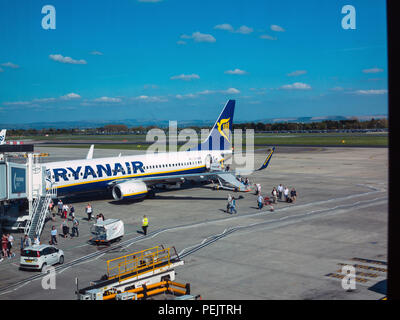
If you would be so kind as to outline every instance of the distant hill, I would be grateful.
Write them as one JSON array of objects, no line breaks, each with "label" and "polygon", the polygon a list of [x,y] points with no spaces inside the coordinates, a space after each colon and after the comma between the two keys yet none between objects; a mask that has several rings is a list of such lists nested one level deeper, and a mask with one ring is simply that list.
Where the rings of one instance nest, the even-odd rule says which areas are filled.
[{"label": "distant hill", "polygon": [[[129,127],[137,127],[141,126],[145,127],[150,126],[168,127],[170,121],[166,120],[144,120],[128,119],[126,120],[112,121],[108,120],[100,121],[92,121],[48,122],[37,122],[22,124],[14,124],[0,123],[0,129],[4,128],[9,129],[41,129],[48,128],[67,129],[78,128],[82,129],[89,128],[96,128],[111,124],[123,124]],[[366,116],[337,116],[315,117],[302,117],[280,118],[269,118],[252,121],[247,120],[237,121],[233,121],[236,123],[258,122],[265,123],[301,123],[320,122],[326,120],[331,120],[336,121],[353,119],[356,118],[361,121],[371,120],[372,118],[377,119],[387,118],[387,115],[370,115]],[[205,127],[212,126],[215,120],[202,120],[184,121],[178,121],[178,127],[188,127],[192,126]]]}]

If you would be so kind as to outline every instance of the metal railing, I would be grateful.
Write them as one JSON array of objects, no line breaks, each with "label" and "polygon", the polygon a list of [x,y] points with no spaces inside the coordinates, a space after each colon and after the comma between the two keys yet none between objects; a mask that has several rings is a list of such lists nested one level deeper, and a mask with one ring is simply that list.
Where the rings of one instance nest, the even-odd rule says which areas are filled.
[{"label": "metal railing", "polygon": [[47,214],[49,210],[49,206],[50,202],[55,194],[56,194],[56,190],[52,184],[50,188],[46,192],[44,202],[42,205],[39,217],[36,226],[35,232],[34,234],[39,237],[42,231]]},{"label": "metal railing", "polygon": [[132,276],[137,276],[145,272],[153,272],[158,269],[171,265],[170,248],[165,248],[162,246],[158,246],[148,249],[144,250],[117,258],[113,259],[107,261],[107,273],[108,279],[119,279],[123,276],[129,274]]},{"label": "metal railing", "polygon": [[[56,197],[57,191],[55,187],[51,184],[50,188],[46,189],[46,193],[44,197],[38,197],[34,199],[32,211],[29,216],[29,218],[24,228],[24,234],[35,236],[40,236],[42,231],[47,214],[49,210],[49,205],[52,198]],[[34,226],[33,234],[31,229],[34,221],[37,215],[39,215]],[[42,203],[42,204],[39,212],[39,204]]]}]

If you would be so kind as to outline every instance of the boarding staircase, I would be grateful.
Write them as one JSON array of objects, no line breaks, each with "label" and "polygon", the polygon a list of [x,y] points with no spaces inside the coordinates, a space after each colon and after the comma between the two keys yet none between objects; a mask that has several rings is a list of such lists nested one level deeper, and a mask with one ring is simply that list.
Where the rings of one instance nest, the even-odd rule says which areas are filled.
[{"label": "boarding staircase", "polygon": [[51,199],[56,197],[56,189],[52,186],[47,189],[44,196],[39,196],[34,200],[33,207],[31,215],[26,224],[24,229],[24,233],[28,235],[32,241],[35,237],[40,237],[41,233],[43,229],[47,214],[49,211],[49,206]]},{"label": "boarding staircase", "polygon": [[231,185],[238,191],[249,191],[249,188],[243,183],[237,179],[235,175],[229,172],[225,172],[223,173],[219,173],[218,176],[218,180],[221,187],[224,185],[220,179],[221,179],[225,182]]}]

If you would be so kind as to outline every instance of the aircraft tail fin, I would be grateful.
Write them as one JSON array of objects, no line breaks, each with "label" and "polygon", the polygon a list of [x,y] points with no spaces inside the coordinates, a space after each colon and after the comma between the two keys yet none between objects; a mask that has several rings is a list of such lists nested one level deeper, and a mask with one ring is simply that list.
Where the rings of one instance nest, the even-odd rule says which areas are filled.
[{"label": "aircraft tail fin", "polygon": [[5,138],[7,129],[6,131],[6,129],[2,129],[0,132],[0,145],[3,144],[5,144]]},{"label": "aircraft tail fin", "polygon": [[233,119],[235,106],[235,100],[228,100],[223,109],[217,120],[211,130],[208,136],[203,142],[198,145],[198,150],[231,150],[232,144]]}]

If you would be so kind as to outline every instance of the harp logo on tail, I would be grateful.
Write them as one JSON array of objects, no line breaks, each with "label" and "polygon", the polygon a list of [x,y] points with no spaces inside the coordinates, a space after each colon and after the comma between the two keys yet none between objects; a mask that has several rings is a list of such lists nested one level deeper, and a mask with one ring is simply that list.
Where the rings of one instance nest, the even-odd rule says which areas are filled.
[{"label": "harp logo on tail", "polygon": [[218,123],[217,121],[218,129],[218,130],[223,137],[229,142],[230,142],[229,136],[230,138],[230,133],[229,122],[230,118],[227,119],[221,119]]}]

